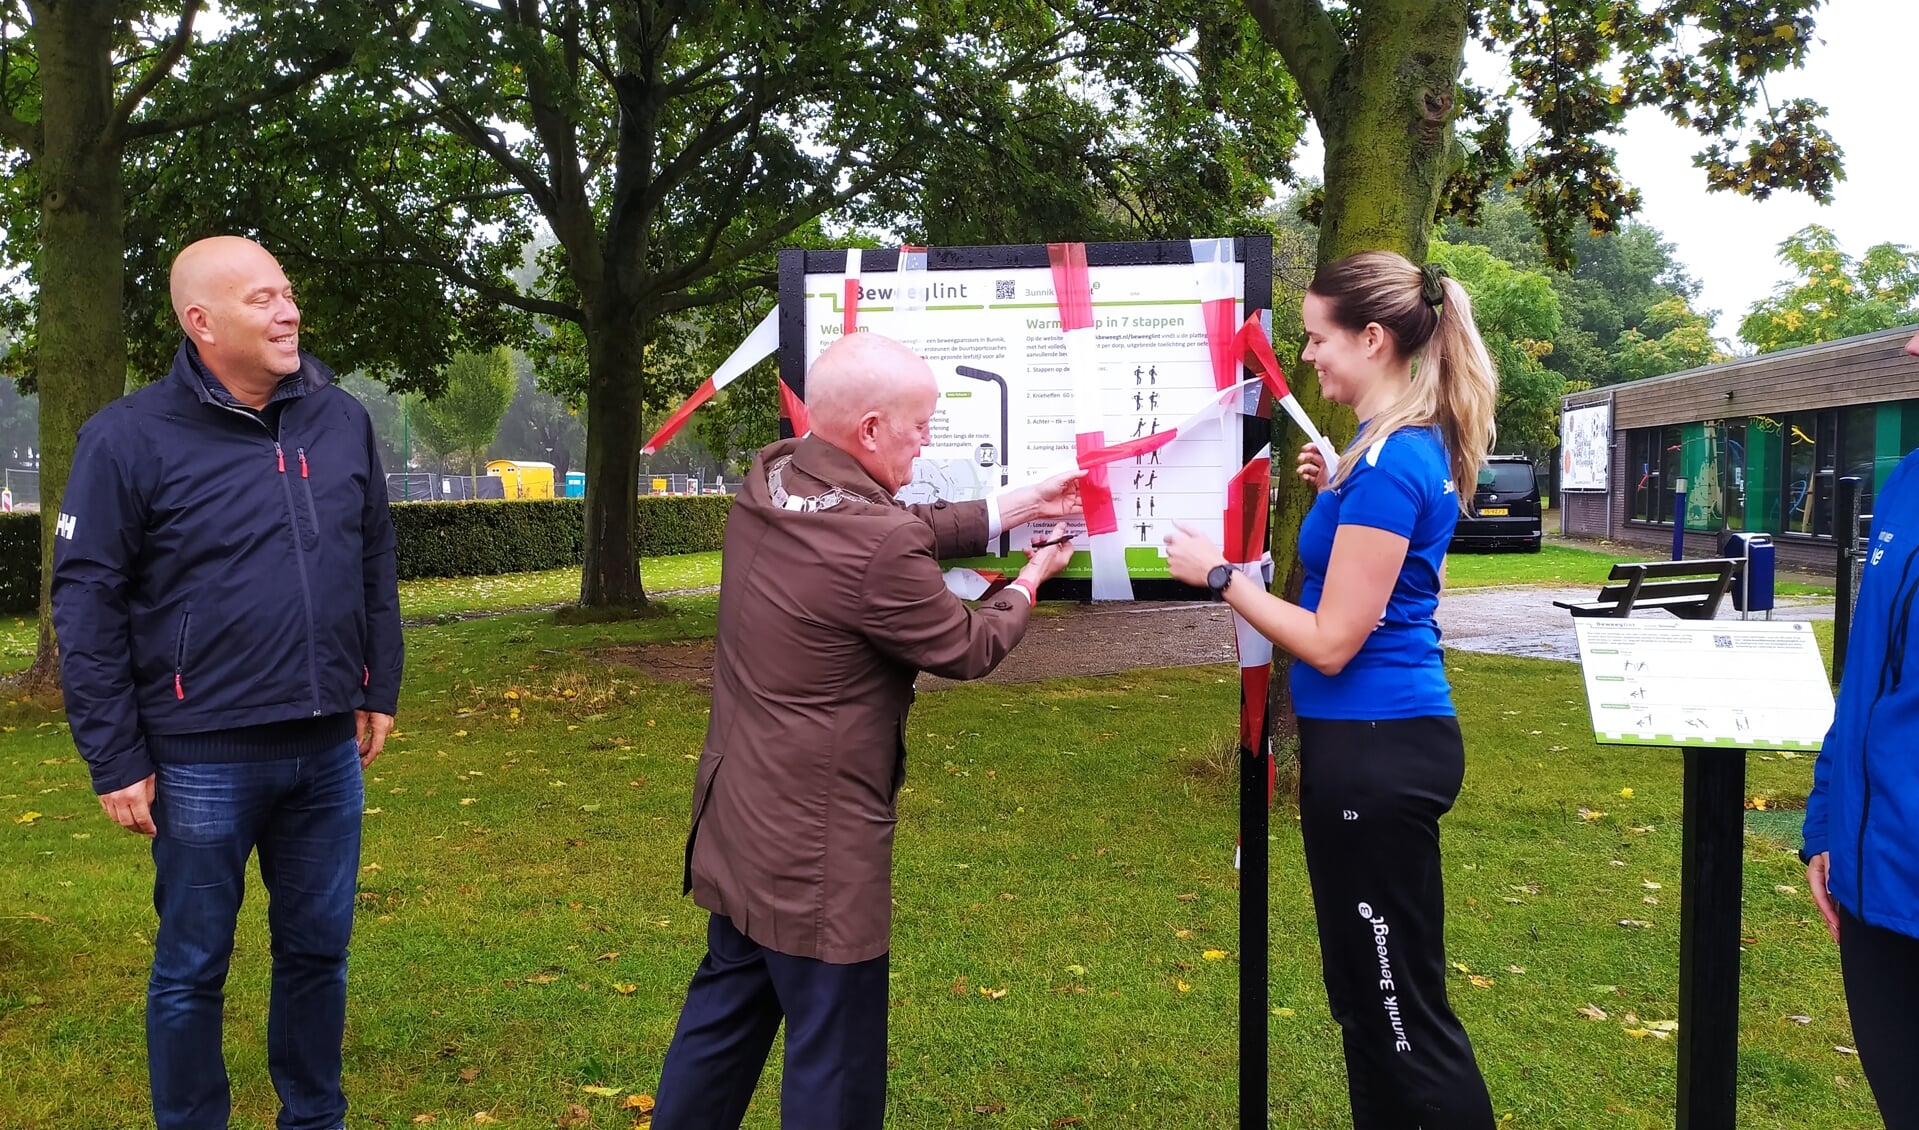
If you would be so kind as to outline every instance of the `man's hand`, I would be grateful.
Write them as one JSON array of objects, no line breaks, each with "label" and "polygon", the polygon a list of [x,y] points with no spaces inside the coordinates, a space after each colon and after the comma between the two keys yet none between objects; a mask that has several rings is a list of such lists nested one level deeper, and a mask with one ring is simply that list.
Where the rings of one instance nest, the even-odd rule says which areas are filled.
[{"label": "man's hand", "polygon": [[1176,579],[1189,585],[1204,588],[1208,583],[1208,574],[1215,566],[1226,563],[1223,553],[1205,537],[1183,523],[1175,523],[1175,532],[1166,536],[1168,569]]},{"label": "man's hand", "polygon": [[155,791],[155,775],[149,774],[145,779],[115,791],[100,795],[98,799],[105,813],[122,827],[150,838],[157,834],[151,815],[151,808]]},{"label": "man's hand", "polygon": [[1073,469],[1033,484],[1009,491],[997,497],[1002,529],[1010,531],[1019,526],[1031,522],[1063,518],[1079,513],[1082,507],[1079,485],[1085,474],[1083,470]]},{"label": "man's hand", "polygon": [[395,723],[395,718],[391,715],[361,710],[355,710],[355,719],[362,769],[369,767],[382,751],[385,742]]},{"label": "man's hand", "polygon": [[1066,527],[1063,522],[1054,527],[1045,540],[1061,539],[1051,544],[1027,549],[1027,562],[1018,575],[1018,579],[1028,582],[1037,590],[1038,585],[1055,576],[1070,562],[1075,550],[1070,540],[1064,540]]},{"label": "man's hand", "polygon": [[1807,868],[1807,878],[1809,889],[1835,943],[1839,942],[1839,920],[1836,906],[1829,891],[1829,879],[1830,857],[1829,852],[1822,852],[1812,857]]}]

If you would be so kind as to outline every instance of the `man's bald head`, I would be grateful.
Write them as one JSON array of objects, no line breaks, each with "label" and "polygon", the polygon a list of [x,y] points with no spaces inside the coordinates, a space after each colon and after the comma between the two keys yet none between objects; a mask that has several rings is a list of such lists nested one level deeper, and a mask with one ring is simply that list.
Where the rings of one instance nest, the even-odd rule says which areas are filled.
[{"label": "man's bald head", "polygon": [[280,378],[300,370],[298,347],[299,312],[288,280],[274,257],[255,241],[233,236],[217,236],[194,242],[177,255],[170,271],[170,297],[183,331],[194,344],[203,362],[237,397],[250,402],[268,395]]},{"label": "man's bald head", "polygon": [[931,368],[918,355],[897,341],[869,332],[845,336],[826,349],[808,370],[806,380],[808,416],[814,435],[854,456],[881,484],[896,492],[910,480],[912,462],[927,441],[930,418],[937,405],[938,385]]}]

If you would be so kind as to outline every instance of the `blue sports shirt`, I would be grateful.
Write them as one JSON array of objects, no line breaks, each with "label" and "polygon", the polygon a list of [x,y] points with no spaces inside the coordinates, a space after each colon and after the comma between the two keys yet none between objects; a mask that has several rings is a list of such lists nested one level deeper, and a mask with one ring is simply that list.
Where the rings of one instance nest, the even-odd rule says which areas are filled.
[{"label": "blue sports shirt", "polygon": [[1408,538],[1407,554],[1382,619],[1354,657],[1337,676],[1326,676],[1302,661],[1291,665],[1291,683],[1297,715],[1314,719],[1375,720],[1454,715],[1436,620],[1442,566],[1458,517],[1458,500],[1445,446],[1436,429],[1408,427],[1349,455],[1357,463],[1340,486],[1320,492],[1299,531],[1299,554],[1307,570],[1300,605],[1315,612],[1322,598],[1337,528],[1343,525],[1369,526]]}]

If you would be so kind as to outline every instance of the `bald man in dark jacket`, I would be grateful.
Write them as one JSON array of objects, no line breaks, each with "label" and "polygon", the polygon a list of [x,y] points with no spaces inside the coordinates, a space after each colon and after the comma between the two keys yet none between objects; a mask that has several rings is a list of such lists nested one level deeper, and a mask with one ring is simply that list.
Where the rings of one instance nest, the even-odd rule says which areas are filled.
[{"label": "bald man in dark jacket", "polygon": [[1014,583],[983,605],[971,607],[945,588],[939,559],[982,553],[999,528],[1068,515],[1078,504],[1076,475],[1065,475],[991,500],[904,507],[894,500],[927,440],[939,390],[927,364],[894,341],[863,333],[830,346],[807,374],[812,434],[762,450],[733,507],[725,540],[711,720],[695,783],[686,880],[697,903],[711,912],[708,953],[695,975],[663,1072],[653,1124],[656,1130],[738,1128],[782,1018],[787,1026],[782,1108],[786,1127],[861,1129],[880,1126],[884,1115],[892,851],[897,795],[905,773],[904,725],[919,670],[961,680],[989,674],[1022,637],[1037,587],[1070,560],[1070,543],[1034,550]]}]

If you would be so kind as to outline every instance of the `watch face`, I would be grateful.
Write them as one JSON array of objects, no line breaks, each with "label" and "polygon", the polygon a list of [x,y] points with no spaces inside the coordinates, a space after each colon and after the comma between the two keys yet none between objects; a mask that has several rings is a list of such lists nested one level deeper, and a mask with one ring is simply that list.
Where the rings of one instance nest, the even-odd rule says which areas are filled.
[{"label": "watch face", "polygon": [[1221,565],[1213,567],[1210,571],[1207,578],[1209,587],[1216,592],[1222,591],[1230,582],[1232,575],[1232,571],[1229,565]]}]

